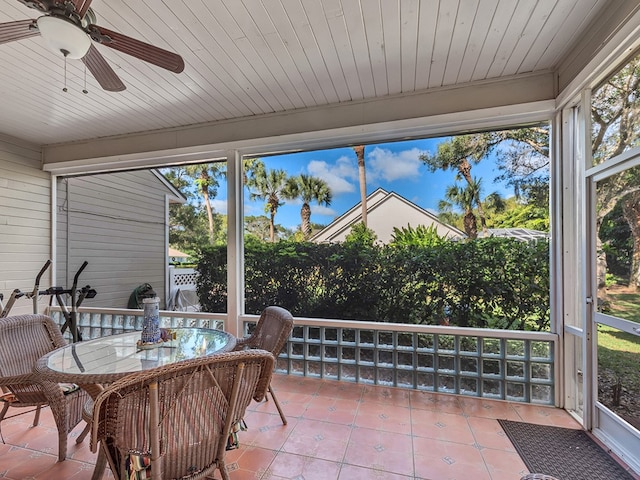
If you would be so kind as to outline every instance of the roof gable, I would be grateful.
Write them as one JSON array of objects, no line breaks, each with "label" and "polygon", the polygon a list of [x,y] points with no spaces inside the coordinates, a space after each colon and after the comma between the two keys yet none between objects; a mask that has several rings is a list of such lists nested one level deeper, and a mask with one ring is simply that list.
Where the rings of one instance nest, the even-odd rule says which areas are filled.
[{"label": "roof gable", "polygon": [[[390,243],[394,227],[400,228],[410,226],[415,228],[419,225],[429,226],[434,225],[439,235],[455,238],[463,237],[464,233],[453,227],[443,223],[433,214],[394,192],[388,192],[380,188],[370,194],[367,198],[367,213],[368,227],[376,233],[378,240],[384,243]],[[322,230],[311,237],[310,241],[319,243],[343,242],[353,226],[362,221],[361,206],[360,202],[354,206]]]}]

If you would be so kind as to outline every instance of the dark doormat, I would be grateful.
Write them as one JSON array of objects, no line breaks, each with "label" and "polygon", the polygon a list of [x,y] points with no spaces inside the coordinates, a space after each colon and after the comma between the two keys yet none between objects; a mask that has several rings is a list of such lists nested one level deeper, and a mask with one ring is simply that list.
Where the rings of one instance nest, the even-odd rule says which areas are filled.
[{"label": "dark doormat", "polygon": [[549,475],[561,480],[634,480],[633,476],[627,472],[583,430],[572,429],[504,420],[498,419],[500,424],[530,472]]}]

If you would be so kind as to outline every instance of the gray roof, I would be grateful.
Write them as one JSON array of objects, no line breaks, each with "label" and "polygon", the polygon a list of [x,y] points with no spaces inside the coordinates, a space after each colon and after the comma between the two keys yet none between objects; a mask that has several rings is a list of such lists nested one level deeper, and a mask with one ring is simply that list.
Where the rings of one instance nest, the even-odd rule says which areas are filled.
[{"label": "gray roof", "polygon": [[494,229],[488,229],[486,233],[482,232],[477,233],[479,238],[486,237],[505,237],[514,238],[518,240],[525,241],[535,240],[549,237],[548,232],[545,232],[531,229],[519,228],[496,228]]}]

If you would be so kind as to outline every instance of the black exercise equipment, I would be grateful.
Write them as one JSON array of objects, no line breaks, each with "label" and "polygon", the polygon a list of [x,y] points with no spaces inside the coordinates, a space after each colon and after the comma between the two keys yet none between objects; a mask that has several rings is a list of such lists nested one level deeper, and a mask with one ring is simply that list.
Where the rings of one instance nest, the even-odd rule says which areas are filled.
[{"label": "black exercise equipment", "polygon": [[[62,311],[65,321],[61,329],[63,334],[69,327],[73,343],[83,340],[77,322],[77,310],[86,298],[93,298],[96,294],[96,290],[87,285],[78,289],[77,287],[78,279],[83,270],[87,267],[88,262],[84,261],[74,276],[72,287],[68,290],[61,287],[52,287],[47,290],[48,294],[55,295],[56,300]],[[70,297],[71,305],[71,309],[69,309],[64,298],[66,294]]]},{"label": "black exercise equipment", "polygon": [[0,293],[0,319],[8,316],[16,300],[23,297],[32,299],[33,305],[33,313],[38,314],[38,297],[41,295],[49,295],[48,291],[39,291],[40,280],[42,276],[52,263],[50,259],[48,259],[37,275],[35,280],[34,287],[31,292],[23,292],[18,289],[13,290],[7,302],[6,306],[3,307],[2,301],[4,297]]}]

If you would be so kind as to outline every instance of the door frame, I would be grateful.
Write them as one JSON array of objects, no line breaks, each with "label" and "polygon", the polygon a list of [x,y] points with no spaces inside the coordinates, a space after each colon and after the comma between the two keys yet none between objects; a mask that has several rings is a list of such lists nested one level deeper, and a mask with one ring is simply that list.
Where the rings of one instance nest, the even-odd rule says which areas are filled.
[{"label": "door frame", "polygon": [[586,351],[586,364],[593,373],[590,382],[584,382],[588,390],[586,397],[589,401],[590,418],[590,429],[594,435],[637,472],[640,471],[640,430],[635,428],[603,404],[598,401],[597,336],[597,324],[604,324],[640,337],[640,325],[622,318],[598,312],[596,306],[597,298],[596,243],[597,236],[596,225],[596,196],[597,182],[629,169],[640,166],[640,146],[627,151],[600,164],[586,169],[585,174],[585,182],[587,194],[587,230],[586,241],[587,247],[585,284],[587,291],[585,317],[585,330],[590,338],[591,347]]}]

